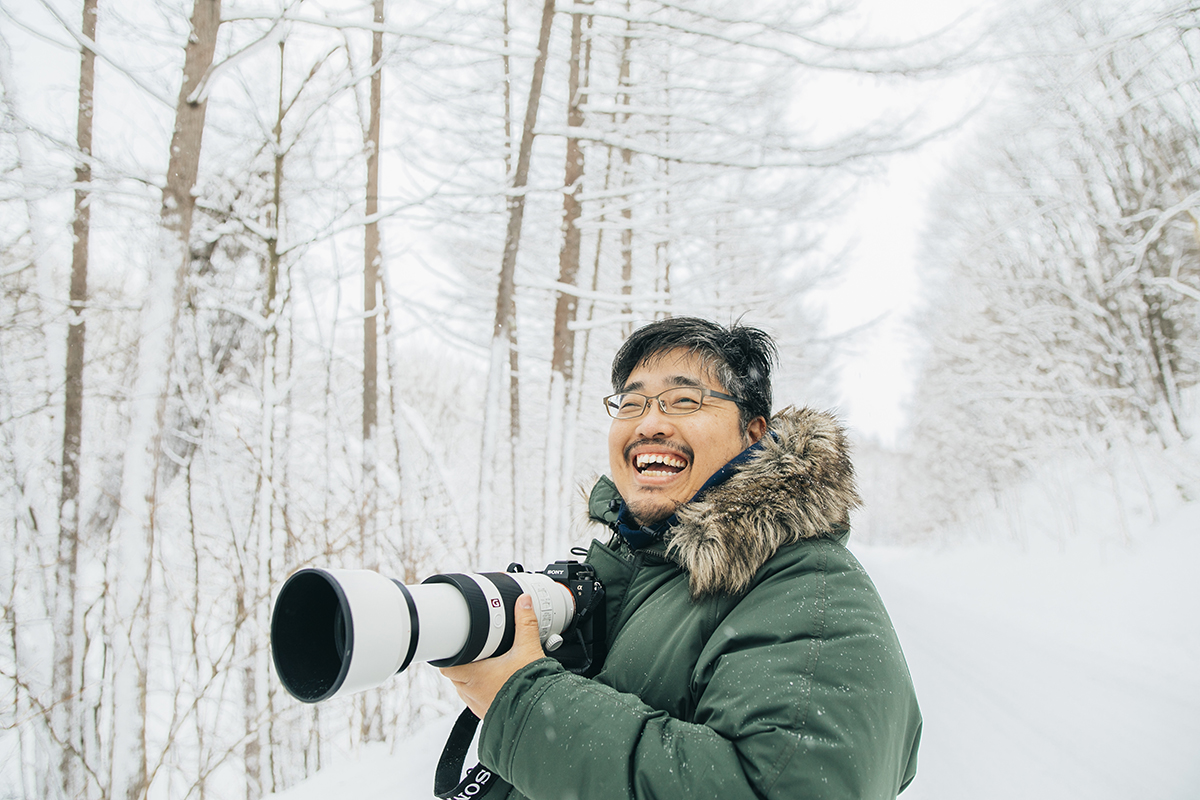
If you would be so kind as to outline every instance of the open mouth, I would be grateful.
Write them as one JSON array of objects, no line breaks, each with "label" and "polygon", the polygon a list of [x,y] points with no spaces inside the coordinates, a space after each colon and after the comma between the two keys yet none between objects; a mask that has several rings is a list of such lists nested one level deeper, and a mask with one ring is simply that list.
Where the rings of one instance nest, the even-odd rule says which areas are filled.
[{"label": "open mouth", "polygon": [[687,461],[681,457],[665,453],[643,453],[634,457],[633,462],[634,467],[640,474],[648,476],[668,476],[680,473],[687,467]]}]

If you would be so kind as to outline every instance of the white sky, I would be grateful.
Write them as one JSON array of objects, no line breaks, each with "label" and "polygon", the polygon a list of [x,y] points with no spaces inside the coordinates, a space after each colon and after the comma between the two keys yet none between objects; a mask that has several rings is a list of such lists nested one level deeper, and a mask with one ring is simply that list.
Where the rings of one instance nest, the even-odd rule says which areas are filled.
[{"label": "white sky", "polygon": [[842,411],[853,429],[891,443],[905,419],[904,404],[913,385],[913,336],[906,319],[918,303],[920,287],[916,255],[925,213],[925,198],[931,161],[930,157],[906,157],[893,165],[888,176],[865,190],[851,215],[852,235],[859,242],[852,255],[844,280],[825,295],[831,332],[838,333],[878,320],[846,357],[841,372]]},{"label": "white sky", "polygon": [[[956,137],[951,136],[928,145],[917,152],[892,158],[887,173],[867,183],[847,218],[847,236],[858,243],[850,256],[845,279],[821,295],[827,304],[829,331],[836,334],[879,319],[871,331],[861,337],[844,362],[841,377],[841,412],[854,430],[892,444],[906,417],[905,405],[912,388],[918,343],[915,331],[909,327],[909,318],[920,302],[922,286],[918,268],[918,251],[926,218],[928,193],[941,174]],[[947,25],[971,12],[975,15],[961,24],[970,29],[988,6],[988,0],[891,0],[861,0],[860,5],[872,31],[884,31],[899,41]],[[937,100],[924,102],[921,109],[944,124],[970,106],[979,92],[978,81],[961,76],[953,81],[939,82],[937,91],[931,91],[928,83],[910,84],[911,91]],[[887,91],[903,91],[903,84],[894,84]]]}]

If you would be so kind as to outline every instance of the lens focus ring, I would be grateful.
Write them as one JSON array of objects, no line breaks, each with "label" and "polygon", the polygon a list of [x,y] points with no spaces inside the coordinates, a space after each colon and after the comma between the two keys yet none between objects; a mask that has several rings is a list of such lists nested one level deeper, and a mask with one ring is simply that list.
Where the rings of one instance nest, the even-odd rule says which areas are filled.
[{"label": "lens focus ring", "polygon": [[515,599],[521,594],[520,586],[505,573],[492,573],[481,575],[446,573],[432,576],[422,583],[449,583],[460,592],[467,604],[469,616],[469,632],[463,648],[452,657],[429,662],[439,668],[464,664],[505,652],[510,649],[515,635],[514,616]]}]

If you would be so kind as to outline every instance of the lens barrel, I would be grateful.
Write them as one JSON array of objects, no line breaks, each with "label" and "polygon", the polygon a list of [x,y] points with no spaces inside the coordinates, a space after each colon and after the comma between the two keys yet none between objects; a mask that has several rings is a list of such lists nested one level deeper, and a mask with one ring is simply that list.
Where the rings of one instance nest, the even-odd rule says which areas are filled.
[{"label": "lens barrel", "polygon": [[515,632],[514,602],[523,592],[532,595],[542,643],[551,635],[562,633],[574,615],[574,599],[569,588],[540,573],[438,574],[417,585],[407,586],[373,571],[310,569],[299,570],[286,580],[277,597],[271,623],[271,645],[276,672],[286,690],[301,701],[313,703],[377,686],[416,661],[428,661],[438,667],[458,665],[501,654],[511,648]]}]

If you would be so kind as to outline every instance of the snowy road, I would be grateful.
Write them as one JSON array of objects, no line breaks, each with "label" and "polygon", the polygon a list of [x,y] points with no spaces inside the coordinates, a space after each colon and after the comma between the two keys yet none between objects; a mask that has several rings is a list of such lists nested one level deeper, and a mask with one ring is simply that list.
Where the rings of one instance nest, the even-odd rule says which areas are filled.
[{"label": "snowy road", "polygon": [[889,607],[909,660],[926,722],[917,777],[903,800],[1091,800],[1122,799],[1194,800],[1200,797],[1200,580],[1200,520],[1194,512],[1171,521],[1135,547],[1071,546],[1046,552],[1022,552],[1013,548],[968,548],[945,552],[857,549]]}]

